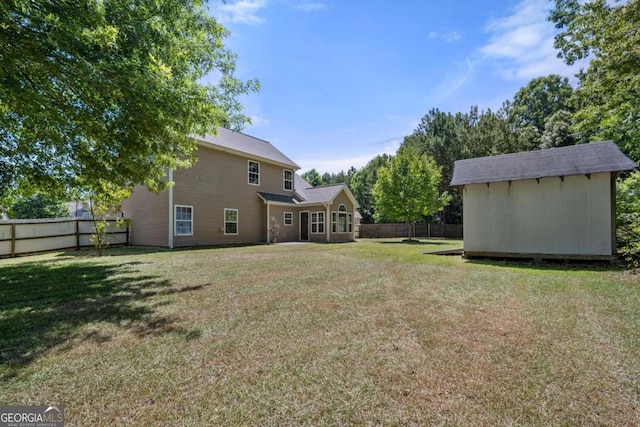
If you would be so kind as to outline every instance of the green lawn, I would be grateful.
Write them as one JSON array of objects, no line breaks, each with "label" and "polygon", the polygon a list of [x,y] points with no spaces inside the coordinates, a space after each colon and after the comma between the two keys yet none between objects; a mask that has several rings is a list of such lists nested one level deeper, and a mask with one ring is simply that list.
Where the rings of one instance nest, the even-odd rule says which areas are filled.
[{"label": "green lawn", "polygon": [[133,248],[113,249],[102,259],[73,251],[0,261],[0,405],[64,405],[67,425],[541,425],[640,425],[640,276],[605,265],[575,264],[542,264],[463,260],[458,256],[422,255],[423,251],[460,246],[462,242],[432,241],[409,244],[394,240],[362,240],[356,243],[284,245],[155,252]]}]

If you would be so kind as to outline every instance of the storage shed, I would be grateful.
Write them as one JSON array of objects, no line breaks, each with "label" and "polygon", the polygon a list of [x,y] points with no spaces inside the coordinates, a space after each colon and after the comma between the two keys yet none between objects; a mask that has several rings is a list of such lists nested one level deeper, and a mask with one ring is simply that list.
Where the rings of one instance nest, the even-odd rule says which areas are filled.
[{"label": "storage shed", "polygon": [[635,163],[625,156],[613,142],[608,141],[565,147],[456,161],[451,185],[460,187],[463,195],[464,256],[581,259],[611,259],[616,255],[615,221],[616,173],[636,168]]}]

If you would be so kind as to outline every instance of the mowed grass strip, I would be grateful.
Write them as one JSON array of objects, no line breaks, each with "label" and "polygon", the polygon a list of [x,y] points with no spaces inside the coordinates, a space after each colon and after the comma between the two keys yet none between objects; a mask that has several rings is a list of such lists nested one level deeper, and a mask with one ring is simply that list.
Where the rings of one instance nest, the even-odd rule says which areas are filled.
[{"label": "mowed grass strip", "polygon": [[107,252],[113,255],[99,258],[71,252],[0,261],[0,405],[63,404],[68,425],[614,425],[640,425],[640,277],[605,266],[464,261],[458,257],[423,256],[422,251],[459,246],[460,242],[435,241],[407,244],[398,241],[362,240],[355,243],[323,245],[284,245],[127,254],[127,248]]}]

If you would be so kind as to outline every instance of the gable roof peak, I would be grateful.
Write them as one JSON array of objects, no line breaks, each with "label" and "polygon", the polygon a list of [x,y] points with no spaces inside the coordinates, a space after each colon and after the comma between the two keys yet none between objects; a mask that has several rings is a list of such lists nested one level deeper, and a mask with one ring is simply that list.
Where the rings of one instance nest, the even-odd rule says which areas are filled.
[{"label": "gable roof peak", "polygon": [[622,153],[613,141],[605,141],[555,148],[460,160],[455,162],[451,185],[459,185],[542,178],[547,177],[576,175],[609,172],[617,172],[636,168],[635,163]]},{"label": "gable roof peak", "polygon": [[289,158],[268,141],[222,127],[218,127],[216,135],[209,134],[195,137],[199,144],[216,149],[229,152],[240,155],[277,164],[295,170],[301,167]]}]

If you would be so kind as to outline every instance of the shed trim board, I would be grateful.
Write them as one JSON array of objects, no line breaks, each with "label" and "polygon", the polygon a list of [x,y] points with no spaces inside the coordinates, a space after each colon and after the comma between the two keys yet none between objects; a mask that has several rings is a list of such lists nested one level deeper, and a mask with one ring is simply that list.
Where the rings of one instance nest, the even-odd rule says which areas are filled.
[{"label": "shed trim board", "polygon": [[460,186],[463,198],[464,254],[468,256],[568,259],[611,259],[616,255],[615,214],[616,172],[635,168],[635,163],[628,159],[612,141],[506,155],[456,161],[451,184]]}]

